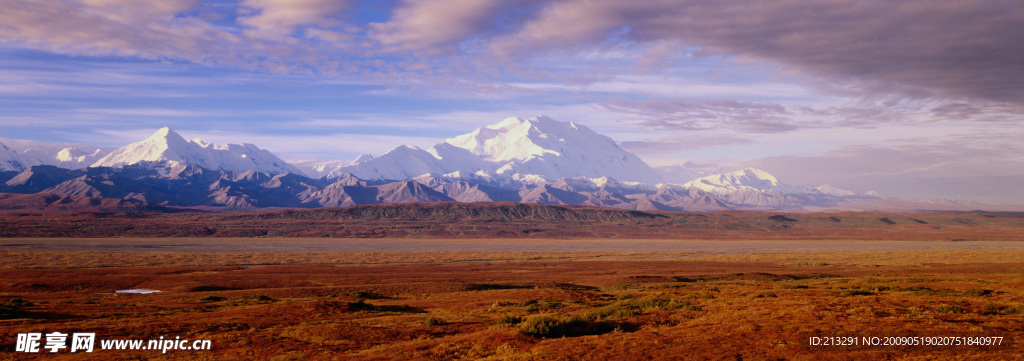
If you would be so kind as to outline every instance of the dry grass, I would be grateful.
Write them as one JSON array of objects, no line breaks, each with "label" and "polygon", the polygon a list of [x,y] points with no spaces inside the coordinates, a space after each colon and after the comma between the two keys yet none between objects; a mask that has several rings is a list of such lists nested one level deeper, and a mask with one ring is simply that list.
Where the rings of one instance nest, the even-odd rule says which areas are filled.
[{"label": "dry grass", "polygon": [[[1024,325],[1024,249],[1002,250],[753,253],[749,254],[713,254],[706,252],[513,252],[491,251],[397,252],[161,252],[42,250],[2,250],[0,256],[0,308],[7,307],[0,323],[0,348],[12,349],[17,332],[84,330],[103,338],[154,338],[165,336],[213,340],[214,351],[157,353],[104,351],[62,356],[79,360],[163,359],[168,360],[372,360],[395,359],[434,360],[501,360],[796,359],[1013,359],[1022,353]],[[891,336],[1001,336],[1006,344],[998,347],[815,347],[807,344],[810,336],[886,337]],[[117,295],[113,289],[148,288],[163,292],[146,295]],[[39,354],[24,359],[51,359],[55,355]]]},{"label": "dry grass", "polygon": [[69,268],[136,267],[219,266],[284,265],[376,265],[399,264],[443,264],[475,262],[570,261],[605,260],[654,260],[677,259],[699,255],[699,253],[669,252],[500,252],[494,251],[382,252],[254,252],[232,253],[169,252],[77,251],[46,251],[0,250],[0,259],[5,259],[0,267],[8,269]]},{"label": "dry grass", "polygon": [[733,262],[759,262],[800,266],[821,266],[835,264],[867,266],[877,266],[881,265],[896,266],[921,266],[929,264],[990,263],[1024,263],[1024,249],[1013,249],[1011,250],[956,250],[888,251],[856,252],[830,253],[816,252],[768,253],[694,256],[694,260]]},{"label": "dry grass", "polygon": [[472,251],[352,252],[248,252],[226,253],[182,252],[73,251],[46,251],[0,250],[0,258],[5,259],[0,268],[11,269],[56,268],[143,267],[285,265],[376,265],[399,264],[442,264],[476,262],[571,261],[617,260],[667,260],[690,261],[750,262],[800,266],[854,265],[859,266],[921,266],[929,264],[986,263],[1024,263],[1024,249],[999,250],[885,251],[828,253],[818,252],[761,253],[743,254],[715,254],[708,252],[520,252]]},{"label": "dry grass", "polygon": [[[246,360],[422,359],[431,360],[725,359],[1011,359],[1022,352],[1017,339],[1024,331],[1024,263],[860,267],[851,265],[799,266],[744,262],[674,261],[578,261],[548,260],[537,262],[348,266],[172,267],[80,269],[73,272],[52,269],[0,270],[0,299],[19,299],[21,315],[0,322],[0,337],[9,347],[17,333],[39,330],[89,330],[100,338],[177,336],[213,340],[214,350],[206,353],[174,351],[167,354],[107,351],[75,355],[76,360],[189,359]],[[1004,336],[1006,346],[988,347],[811,347],[807,337],[844,336],[865,337],[906,336]],[[114,295],[111,290],[128,287],[154,288],[164,292],[148,295]],[[34,359],[49,359],[54,355],[38,355]]]}]

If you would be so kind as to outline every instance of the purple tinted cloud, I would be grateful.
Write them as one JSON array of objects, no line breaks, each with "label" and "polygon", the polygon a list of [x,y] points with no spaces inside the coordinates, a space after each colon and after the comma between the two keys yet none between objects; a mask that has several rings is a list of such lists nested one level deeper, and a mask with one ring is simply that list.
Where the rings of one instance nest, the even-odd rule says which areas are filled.
[{"label": "purple tinted cloud", "polygon": [[630,114],[644,119],[639,124],[662,130],[696,130],[731,129],[749,133],[771,133],[791,131],[807,125],[790,120],[792,115],[785,107],[778,104],[749,102],[729,99],[696,100],[680,99],[664,99],[638,102],[612,101],[603,104],[605,108],[611,111]]},{"label": "purple tinted cloud", "polygon": [[639,155],[645,160],[650,161],[654,160],[663,161],[667,158],[672,158],[681,154],[692,151],[711,148],[715,146],[737,144],[747,144],[752,140],[732,134],[684,134],[686,133],[668,137],[664,137],[659,139],[639,141],[625,141],[620,143],[621,148]]},{"label": "purple tinted cloud", "polygon": [[480,36],[491,27],[490,20],[497,17],[502,8],[500,2],[488,0],[422,0],[418,1],[405,1],[393,11],[391,19],[385,23],[369,23],[370,37],[381,44],[385,51],[409,51],[434,54],[459,50],[454,44]]},{"label": "purple tinted cloud", "polygon": [[670,39],[701,48],[703,52],[735,55],[741,59],[776,61],[798,72],[808,72],[827,77],[822,81],[840,81],[879,91],[954,98],[965,97],[1024,104],[1024,41],[1019,40],[1024,31],[1024,3],[1012,1],[980,0],[941,2],[923,0],[881,1],[833,0],[811,2],[799,0],[770,1],[660,1],[570,0],[551,3],[516,32],[497,37],[490,45],[499,53],[519,53],[540,48],[554,49],[605,41],[614,35],[641,43]]},{"label": "purple tinted cloud", "polygon": [[[962,99],[1024,104],[1024,9],[1024,2],[999,0],[968,0],[937,2],[930,0],[880,1],[840,0],[806,1],[802,0],[758,1],[651,0],[643,1],[598,0],[530,0],[510,4],[492,0],[406,0],[395,5],[386,21],[368,23],[350,16],[357,2],[326,0],[244,0],[235,6],[213,12],[195,0],[137,1],[111,0],[66,1],[46,0],[32,1],[0,0],[0,42],[74,54],[111,55],[223,64],[288,72],[313,71],[331,75],[431,74],[439,81],[452,76],[482,75],[479,79],[501,79],[501,68],[523,66],[522,58],[537,59],[546,54],[634,50],[636,71],[684,61],[673,48],[694,48],[698,54],[723,54],[738,62],[773,62],[787,71],[813,75],[821,88],[865,94],[889,93],[957,101]],[[431,58],[390,58],[406,51]]]}]

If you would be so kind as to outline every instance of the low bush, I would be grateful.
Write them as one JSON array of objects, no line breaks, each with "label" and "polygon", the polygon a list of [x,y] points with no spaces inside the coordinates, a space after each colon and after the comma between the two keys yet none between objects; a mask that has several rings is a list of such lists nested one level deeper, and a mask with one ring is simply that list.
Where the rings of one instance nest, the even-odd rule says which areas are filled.
[{"label": "low bush", "polygon": [[501,325],[509,325],[507,326],[517,325],[522,322],[522,318],[517,316],[509,315],[504,315],[498,320],[498,324]]},{"label": "low bush", "polygon": [[548,299],[542,300],[530,300],[526,301],[521,304],[527,312],[534,312],[556,308],[560,307],[563,305],[561,301]]},{"label": "low bush", "polygon": [[936,309],[937,312],[946,313],[964,313],[965,311],[961,306],[955,305],[948,305],[944,304],[939,306]]},{"label": "low bush", "polygon": [[248,295],[240,298],[240,300],[247,301],[253,301],[268,302],[275,301],[275,300],[267,296],[263,295]]},{"label": "low bush", "polygon": [[226,298],[225,297],[215,296],[207,296],[202,298],[201,299],[200,297],[199,302],[218,302],[226,300]]},{"label": "low bush", "polygon": [[428,317],[424,322],[424,326],[430,327],[447,324],[444,320],[433,317]]},{"label": "low bush", "polygon": [[344,295],[351,297],[369,299],[378,299],[385,297],[376,293],[365,291],[355,290],[345,293]]},{"label": "low bush", "polygon": [[985,296],[993,293],[994,291],[993,290],[983,289],[969,289],[965,291],[964,290],[964,294],[968,296]]},{"label": "low bush", "polygon": [[809,289],[809,285],[795,284],[778,284],[774,286],[773,287],[773,288],[778,289]]},{"label": "low bush", "polygon": [[535,316],[527,319],[521,323],[520,332],[536,337],[548,338],[559,337],[570,337],[586,335],[595,335],[611,332],[629,325],[617,319],[634,316],[651,309],[701,311],[700,307],[692,303],[651,297],[641,297],[639,298],[626,298],[603,307],[560,319],[549,316]]},{"label": "low bush", "polygon": [[363,300],[358,300],[358,301],[347,303],[348,310],[356,312],[360,311],[371,312],[390,312],[413,313],[421,313],[425,312],[423,309],[406,305],[376,305],[368,303]]},{"label": "low bush", "polygon": [[12,298],[0,303],[0,319],[9,319],[25,317],[27,313],[24,310],[24,308],[33,306],[33,304],[20,298]]},{"label": "low bush", "polygon": [[523,321],[519,332],[535,337],[544,338],[573,337],[588,335],[596,335],[611,332],[616,328],[614,324],[606,321],[595,321],[586,319],[586,316],[575,316],[560,320],[549,316],[534,316]]}]

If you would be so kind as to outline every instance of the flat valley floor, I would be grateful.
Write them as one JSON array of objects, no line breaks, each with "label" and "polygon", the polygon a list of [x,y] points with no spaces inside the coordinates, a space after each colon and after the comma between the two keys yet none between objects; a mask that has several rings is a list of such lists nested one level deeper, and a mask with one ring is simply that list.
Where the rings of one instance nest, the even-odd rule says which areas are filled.
[{"label": "flat valley floor", "polygon": [[[395,360],[633,360],[1012,359],[1021,355],[1024,330],[1024,242],[1015,241],[615,240],[504,239],[404,240],[267,239],[263,238],[49,239],[0,239],[0,358],[24,360]],[[15,352],[19,333],[95,333],[97,340],[178,338],[210,341],[211,350],[102,350],[98,341],[93,352]],[[159,290],[148,294],[114,293],[126,289]]]}]

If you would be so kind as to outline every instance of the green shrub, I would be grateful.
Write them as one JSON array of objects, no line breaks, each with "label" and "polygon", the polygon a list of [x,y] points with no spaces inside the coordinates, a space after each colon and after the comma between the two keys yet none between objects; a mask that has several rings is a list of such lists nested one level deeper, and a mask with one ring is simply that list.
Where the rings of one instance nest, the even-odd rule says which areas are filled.
[{"label": "green shrub", "polygon": [[444,320],[443,320],[433,317],[428,317],[424,322],[424,326],[430,327],[447,324]]},{"label": "green shrub", "polygon": [[561,333],[559,321],[549,316],[533,316],[523,321],[519,332],[532,336],[545,338],[558,337]]},{"label": "green shrub", "polygon": [[616,328],[612,323],[605,321],[600,321],[588,320],[581,317],[576,317],[574,316],[562,321],[560,324],[562,336],[571,337],[589,335],[597,335],[611,332]]},{"label": "green shrub", "polygon": [[937,312],[946,313],[964,313],[965,311],[961,306],[955,305],[948,305],[944,304],[939,306],[936,309]]},{"label": "green shrub", "polygon": [[590,321],[604,319],[629,317],[637,315],[647,310],[654,309],[662,309],[667,310],[684,309],[691,310],[695,308],[700,309],[691,303],[671,300],[647,297],[641,298],[627,298],[595,310],[588,311],[581,316]]},{"label": "green shrub", "polygon": [[773,287],[773,288],[778,289],[808,289],[809,287],[808,285],[794,284],[778,284],[774,286]]},{"label": "green shrub", "polygon": [[517,325],[522,322],[522,318],[517,316],[509,315],[504,315],[499,319],[498,324],[503,325]]},{"label": "green shrub", "polygon": [[534,312],[556,308],[561,307],[563,303],[557,300],[545,299],[543,300],[530,300],[526,301],[521,304],[527,312]]},{"label": "green shrub", "polygon": [[596,321],[588,320],[586,316],[575,316],[560,320],[554,318],[549,316],[535,316],[529,318],[523,322],[520,328],[520,332],[534,337],[545,338],[572,337],[587,335],[596,335],[611,332],[616,329],[614,324],[604,321]]}]

